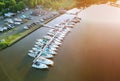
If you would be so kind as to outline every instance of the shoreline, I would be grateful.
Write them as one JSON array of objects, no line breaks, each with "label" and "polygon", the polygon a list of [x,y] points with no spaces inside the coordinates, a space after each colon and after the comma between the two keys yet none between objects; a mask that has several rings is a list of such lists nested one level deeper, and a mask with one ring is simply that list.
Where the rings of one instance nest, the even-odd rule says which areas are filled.
[{"label": "shoreline", "polygon": [[[28,35],[40,28],[44,26],[42,25],[37,24],[36,26],[35,26],[31,29],[27,30],[24,32],[17,34],[19,35],[21,35],[11,41],[5,46],[0,48],[0,51],[8,47],[9,47],[14,44]],[[46,24],[56,18],[60,16],[61,15],[58,15],[54,16],[54,17],[43,22],[43,24]],[[13,36],[13,35],[12,34],[12,36]]]}]

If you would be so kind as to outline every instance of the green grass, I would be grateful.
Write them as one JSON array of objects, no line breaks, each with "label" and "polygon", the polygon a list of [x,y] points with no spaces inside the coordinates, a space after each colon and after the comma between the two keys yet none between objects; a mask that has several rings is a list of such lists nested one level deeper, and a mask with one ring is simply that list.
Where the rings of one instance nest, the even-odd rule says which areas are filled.
[{"label": "green grass", "polygon": [[[18,41],[28,35],[42,26],[43,25],[35,25],[35,26],[28,30],[24,31],[23,32],[12,35],[5,36],[4,39],[5,41],[4,42],[0,42],[0,50],[1,50],[9,46],[10,46]],[[44,22],[45,23],[47,23],[53,19],[57,17],[58,16],[55,17],[50,19]],[[1,39],[1,38],[0,37],[0,39]]]},{"label": "green grass", "polygon": [[4,42],[0,42],[0,50],[12,45],[13,44],[18,41],[22,38],[24,37],[35,30],[41,26],[39,25],[37,25],[32,28],[33,29],[27,30],[26,31],[16,34],[7,36],[3,39],[6,40]]},{"label": "green grass", "polygon": [[61,8],[71,9],[71,8],[75,7],[75,3],[76,4],[74,0],[68,0],[70,1],[66,0],[64,0],[60,3],[59,3]]},{"label": "green grass", "polygon": [[43,5],[45,7],[49,8],[56,9],[56,10],[60,8],[70,9],[74,7],[75,7],[76,4],[74,0],[63,0],[55,1],[47,0],[43,0],[41,4],[39,5]]}]

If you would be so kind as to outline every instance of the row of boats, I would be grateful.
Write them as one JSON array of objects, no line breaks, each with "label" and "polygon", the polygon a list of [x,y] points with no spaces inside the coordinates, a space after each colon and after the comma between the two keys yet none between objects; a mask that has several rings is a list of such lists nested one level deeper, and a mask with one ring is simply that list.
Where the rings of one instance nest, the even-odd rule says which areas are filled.
[{"label": "row of boats", "polygon": [[[32,67],[34,68],[41,69],[46,69],[50,67],[48,66],[53,66],[54,64],[54,62],[50,59],[53,58],[57,53],[57,49],[62,45],[62,41],[63,41],[65,37],[71,30],[73,28],[76,22],[73,22],[73,20],[67,20],[63,22],[59,24],[58,24],[52,29],[51,29],[48,31],[46,36],[45,36],[41,39],[37,39],[37,41],[35,43],[34,48],[33,46],[32,50],[29,50],[28,55],[31,57],[35,58],[33,61]],[[78,18],[76,19],[75,17],[76,21],[80,21],[82,19]],[[73,24],[69,24],[70,22],[73,23],[75,23]]]}]

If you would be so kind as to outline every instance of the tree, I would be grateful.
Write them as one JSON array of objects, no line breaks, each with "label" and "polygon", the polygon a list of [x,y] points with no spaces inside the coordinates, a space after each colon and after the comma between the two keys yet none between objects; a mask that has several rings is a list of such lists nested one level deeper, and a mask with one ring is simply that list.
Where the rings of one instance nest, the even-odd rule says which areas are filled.
[{"label": "tree", "polygon": [[14,0],[10,0],[9,2],[9,6],[15,6],[16,5],[16,1]]},{"label": "tree", "polygon": [[21,1],[17,4],[22,8],[20,9],[24,9],[25,7],[25,5],[23,1]]},{"label": "tree", "polygon": [[87,7],[93,4],[97,4],[106,3],[109,1],[116,2],[118,0],[75,0],[76,2],[76,6],[79,7]]},{"label": "tree", "polygon": [[0,2],[0,11],[5,8],[5,3],[4,2]]}]

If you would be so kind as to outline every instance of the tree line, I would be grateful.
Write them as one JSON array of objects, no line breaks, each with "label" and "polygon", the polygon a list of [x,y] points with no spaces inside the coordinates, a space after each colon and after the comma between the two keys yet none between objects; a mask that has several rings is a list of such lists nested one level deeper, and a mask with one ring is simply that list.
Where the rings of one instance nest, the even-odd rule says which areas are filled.
[{"label": "tree line", "polygon": [[108,2],[116,2],[118,0],[75,0],[76,2],[76,6],[79,7],[87,7],[93,4],[104,4]]},{"label": "tree line", "polygon": [[12,12],[16,12],[21,10],[25,8],[27,6],[31,8],[35,8],[37,4],[38,5],[41,5],[45,7],[56,9],[63,8],[67,8],[68,9],[74,7],[87,7],[93,4],[98,4],[105,3],[109,2],[107,1],[114,2],[118,0],[0,0],[0,10],[2,14],[3,14],[10,11]]},{"label": "tree line", "polygon": [[[72,7],[73,2],[72,4],[73,0],[0,0],[0,12],[3,14],[10,11],[11,12],[16,12],[21,10],[25,8],[26,6],[30,8],[34,8],[38,5],[42,5],[42,6],[50,8],[57,9],[61,7],[64,7],[62,8],[67,7],[65,8],[70,7]],[[66,3],[69,1],[71,3]]]},{"label": "tree line", "polygon": [[25,3],[21,0],[0,0],[0,10],[2,14],[3,14],[10,11],[11,12],[16,12],[22,10],[24,7],[25,9]]}]

